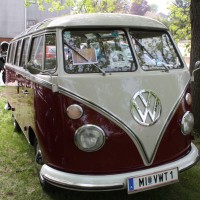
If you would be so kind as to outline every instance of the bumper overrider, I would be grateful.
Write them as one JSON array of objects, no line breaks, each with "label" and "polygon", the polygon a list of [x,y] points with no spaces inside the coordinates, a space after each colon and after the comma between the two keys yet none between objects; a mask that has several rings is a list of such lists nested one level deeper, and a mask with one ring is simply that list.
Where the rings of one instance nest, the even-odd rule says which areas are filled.
[{"label": "bumper overrider", "polygon": [[199,161],[200,157],[200,152],[193,143],[191,146],[191,151],[185,156],[180,159],[170,163],[151,168],[143,170],[126,173],[110,175],[82,175],[63,172],[50,167],[48,165],[44,164],[41,169],[40,173],[41,181],[48,182],[48,183],[58,187],[75,190],[94,191],[107,191],[125,189],[127,188],[127,179],[130,177],[135,177],[142,176],[146,174],[151,174],[156,172],[163,171],[174,168],[178,168],[178,172],[181,172],[193,166]]}]

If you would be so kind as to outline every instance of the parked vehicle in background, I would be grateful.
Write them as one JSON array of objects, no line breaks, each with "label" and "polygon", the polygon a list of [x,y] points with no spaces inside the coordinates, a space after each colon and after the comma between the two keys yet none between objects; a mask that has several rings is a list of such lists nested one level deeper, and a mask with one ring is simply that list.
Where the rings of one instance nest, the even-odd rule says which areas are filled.
[{"label": "parked vehicle in background", "polygon": [[6,81],[7,99],[11,106],[16,127],[23,131],[29,143],[35,147],[35,159],[41,184],[44,188],[52,185],[64,188],[78,190],[110,190],[127,189],[128,193],[139,192],[177,182],[179,173],[193,166],[199,159],[199,151],[191,141],[191,136],[194,120],[191,110],[190,74],[170,34],[164,25],[152,19],[139,16],[116,14],[87,14],[68,16],[44,21],[32,27],[12,40],[9,47],[6,69]]}]

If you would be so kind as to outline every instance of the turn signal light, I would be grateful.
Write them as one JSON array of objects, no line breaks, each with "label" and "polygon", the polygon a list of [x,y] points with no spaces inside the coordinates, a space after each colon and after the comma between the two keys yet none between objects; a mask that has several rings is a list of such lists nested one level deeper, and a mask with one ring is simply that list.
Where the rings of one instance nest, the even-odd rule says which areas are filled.
[{"label": "turn signal light", "polygon": [[78,119],[82,116],[83,112],[83,111],[82,107],[76,104],[73,104],[69,106],[66,111],[67,111],[67,116],[68,114],[69,118],[74,119]]},{"label": "turn signal light", "polygon": [[192,103],[192,97],[190,93],[187,93],[185,97],[186,103],[190,106]]}]

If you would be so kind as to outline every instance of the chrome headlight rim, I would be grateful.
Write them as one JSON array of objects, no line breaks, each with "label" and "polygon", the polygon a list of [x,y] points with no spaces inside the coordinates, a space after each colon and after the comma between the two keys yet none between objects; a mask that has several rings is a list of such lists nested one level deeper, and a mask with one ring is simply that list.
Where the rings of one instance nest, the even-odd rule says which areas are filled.
[{"label": "chrome headlight rim", "polygon": [[[106,136],[104,131],[98,126],[91,124],[86,124],[88,125],[84,125],[77,129],[74,136],[74,141],[77,147],[81,150],[85,152],[94,152],[100,150],[104,145],[106,140]],[[80,140],[79,140],[81,133],[82,135],[85,130],[91,130],[91,129],[96,130],[99,134],[100,132],[100,134],[102,140],[100,144],[98,145],[96,145],[90,148],[84,148],[81,144]]]},{"label": "chrome headlight rim", "polygon": [[[181,130],[182,134],[186,136],[186,135],[190,134],[193,128],[194,124],[194,118],[193,114],[189,111],[187,111],[183,116],[181,122]],[[185,131],[185,126],[184,128],[185,123],[189,123],[190,126],[188,130],[186,129]],[[188,119],[188,115],[191,119],[191,121],[190,122],[186,121]]]}]

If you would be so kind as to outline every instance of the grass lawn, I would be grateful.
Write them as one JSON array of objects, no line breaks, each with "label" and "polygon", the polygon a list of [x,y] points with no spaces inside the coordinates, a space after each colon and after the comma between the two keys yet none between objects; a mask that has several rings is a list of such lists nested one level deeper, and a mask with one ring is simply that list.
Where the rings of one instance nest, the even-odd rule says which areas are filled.
[{"label": "grass lawn", "polygon": [[[57,200],[121,200],[125,199],[134,200],[200,200],[200,162],[192,168],[180,174],[178,183],[168,186],[136,194],[127,195],[126,191],[102,192],[80,192],[57,189],[48,193],[48,194],[43,191],[38,180],[34,165],[34,154],[33,147],[28,144],[23,134],[18,133],[14,131],[11,111],[5,111],[4,108],[6,101],[4,93],[4,87],[0,87],[0,200],[7,200],[11,199],[20,200],[48,200],[52,199]],[[195,143],[200,149],[200,138],[196,137]]]}]

